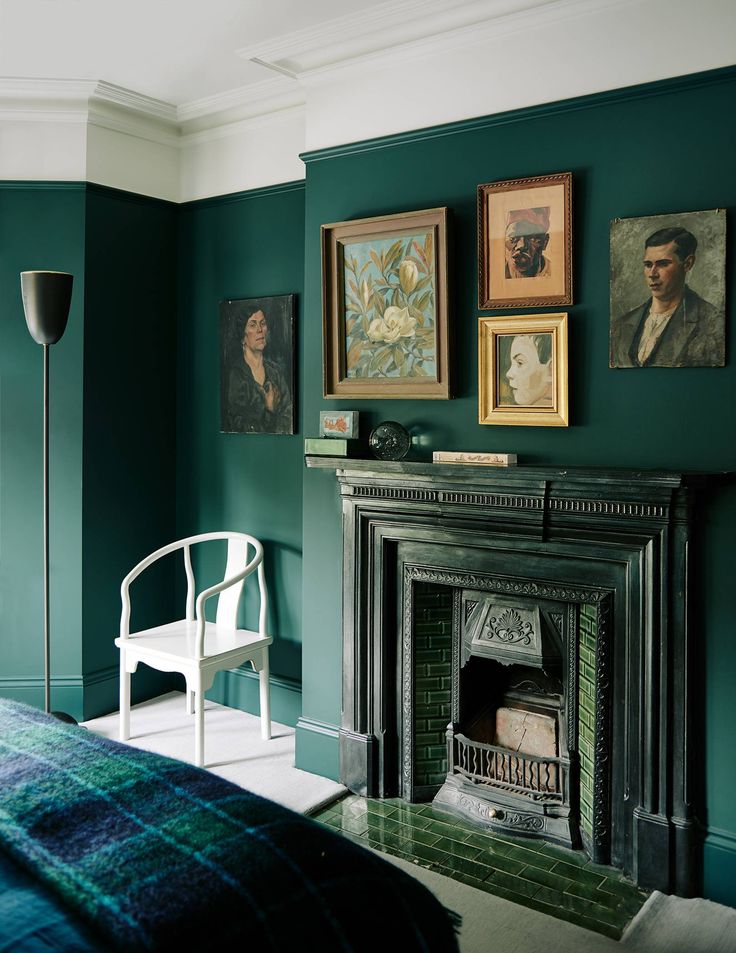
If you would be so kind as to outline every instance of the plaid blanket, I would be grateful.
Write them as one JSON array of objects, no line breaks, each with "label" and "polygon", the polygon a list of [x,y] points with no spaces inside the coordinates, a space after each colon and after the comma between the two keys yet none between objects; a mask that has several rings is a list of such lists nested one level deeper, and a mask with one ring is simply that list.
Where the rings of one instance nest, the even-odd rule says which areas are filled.
[{"label": "plaid blanket", "polygon": [[0,699],[0,846],[61,897],[69,908],[93,925],[104,942],[123,951],[226,950],[239,941],[254,951],[291,951],[298,948],[355,953],[383,948],[446,953],[458,950],[452,922],[437,900],[419,883],[379,857],[309,819],[248,792],[201,769],[105,739],[75,726],[65,725],[28,706]]}]

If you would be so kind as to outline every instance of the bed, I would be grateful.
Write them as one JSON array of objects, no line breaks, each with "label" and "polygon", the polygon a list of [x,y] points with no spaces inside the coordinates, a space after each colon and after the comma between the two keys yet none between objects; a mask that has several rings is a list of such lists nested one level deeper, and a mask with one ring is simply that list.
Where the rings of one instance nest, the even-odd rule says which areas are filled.
[{"label": "bed", "polygon": [[0,950],[21,953],[136,951],[228,950],[283,951],[298,949],[374,953],[382,948],[445,953],[457,951],[454,919],[423,885],[383,859],[312,820],[244,790],[202,769],[105,739],[16,702],[0,699]]}]

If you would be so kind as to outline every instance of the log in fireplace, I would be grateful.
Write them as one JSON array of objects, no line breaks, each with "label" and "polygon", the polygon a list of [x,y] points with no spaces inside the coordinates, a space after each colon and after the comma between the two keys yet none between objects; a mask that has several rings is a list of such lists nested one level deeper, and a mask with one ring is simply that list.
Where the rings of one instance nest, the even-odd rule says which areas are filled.
[{"label": "log in fireplace", "polygon": [[[306,464],[336,470],[343,505],[343,720],[340,735],[342,780],[355,794],[431,801],[444,810],[458,812],[492,828],[544,837],[584,849],[594,860],[618,866],[641,886],[687,895],[698,891],[700,830],[696,815],[697,745],[693,730],[694,657],[688,621],[696,591],[689,568],[695,495],[704,478],[670,472],[538,467],[493,468],[309,457]],[[449,673],[438,688],[428,688],[418,668],[416,593],[428,584],[450,593],[451,618],[445,651]],[[445,773],[439,779],[422,773],[418,749],[425,739],[424,708],[438,698],[447,712]]]}]

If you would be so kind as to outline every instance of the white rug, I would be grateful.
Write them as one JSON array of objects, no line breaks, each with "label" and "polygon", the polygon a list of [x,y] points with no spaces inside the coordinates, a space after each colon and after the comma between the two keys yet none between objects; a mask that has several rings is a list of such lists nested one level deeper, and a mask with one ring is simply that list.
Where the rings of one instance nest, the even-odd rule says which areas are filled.
[{"label": "white rug", "polygon": [[701,898],[685,899],[654,892],[628,927],[622,939],[622,945],[627,953],[631,951],[646,953],[736,953],[736,910]]},{"label": "white rug", "polygon": [[[311,812],[341,796],[347,790],[343,785],[294,767],[295,738],[293,728],[272,722],[272,739],[264,742],[260,736],[260,718],[233,708],[228,708],[207,700],[205,704],[205,763],[208,770],[238,785],[301,813]],[[185,693],[173,692],[132,707],[131,713],[131,737],[128,743],[136,747],[191,762],[194,754],[194,718],[185,712]],[[118,740],[118,712],[83,723],[87,728],[105,737]]]},{"label": "white rug", "polygon": [[383,857],[408,872],[430,889],[446,907],[461,915],[463,919],[459,944],[461,953],[593,953],[730,953],[736,953],[736,910],[702,899],[685,899],[654,892],[628,926],[619,942],[570,923],[519,905],[443,876],[402,859],[381,852]]}]

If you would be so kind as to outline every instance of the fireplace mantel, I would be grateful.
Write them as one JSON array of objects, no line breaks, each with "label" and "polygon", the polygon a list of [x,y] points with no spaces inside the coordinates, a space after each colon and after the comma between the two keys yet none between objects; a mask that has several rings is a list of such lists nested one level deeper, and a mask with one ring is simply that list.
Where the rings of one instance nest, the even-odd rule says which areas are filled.
[{"label": "fireplace mantel", "polygon": [[454,509],[460,507],[500,509],[525,512],[524,522],[542,526],[546,516],[557,515],[578,518],[582,516],[634,519],[668,519],[673,502],[684,502],[687,495],[677,492],[703,485],[710,476],[669,471],[602,468],[531,466],[496,467],[400,461],[396,462],[321,456],[306,456],[306,467],[328,469],[336,473],[343,496],[362,496],[402,503],[433,504]]},{"label": "fireplace mantel", "polygon": [[341,731],[341,780],[356,793],[379,797],[403,794],[399,747],[403,720],[407,718],[399,675],[410,647],[412,591],[416,582],[427,578],[442,585],[531,594],[547,600],[603,607],[610,674],[599,683],[608,696],[596,729],[595,747],[600,787],[595,823],[599,850],[643,886],[688,895],[697,892],[700,831],[696,816],[698,783],[703,757],[693,733],[694,649],[689,621],[696,595],[689,569],[697,492],[710,478],[700,474],[632,469],[535,466],[491,467],[309,456],[306,466],[334,471],[339,484],[343,511],[343,713]]}]

